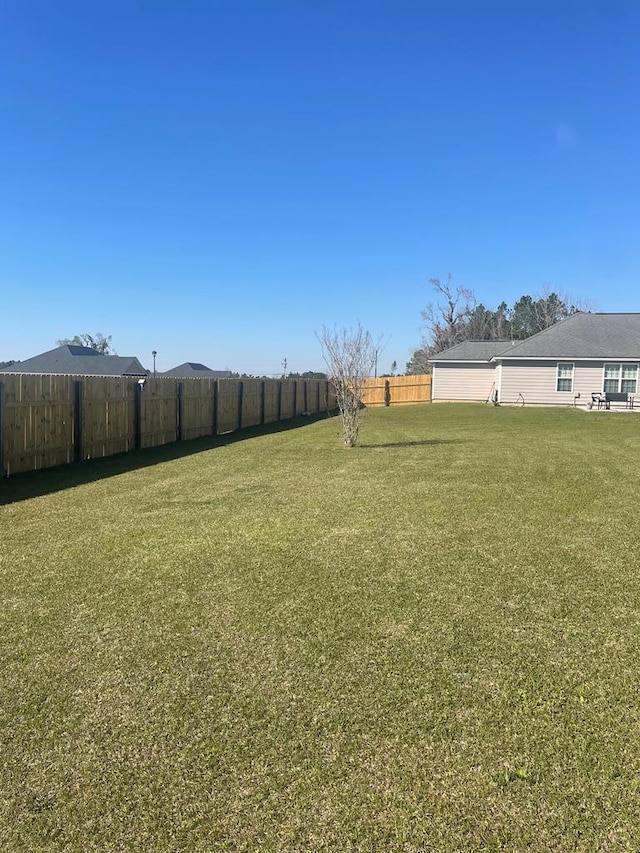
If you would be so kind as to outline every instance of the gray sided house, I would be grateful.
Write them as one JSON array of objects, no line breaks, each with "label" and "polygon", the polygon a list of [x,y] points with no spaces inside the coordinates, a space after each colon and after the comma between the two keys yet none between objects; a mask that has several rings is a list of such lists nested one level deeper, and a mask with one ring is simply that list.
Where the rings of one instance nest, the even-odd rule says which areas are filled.
[{"label": "gray sided house", "polygon": [[432,400],[449,401],[487,401],[495,394],[496,366],[490,359],[510,345],[510,341],[501,341],[465,341],[436,355],[430,359],[433,368],[432,381]]},{"label": "gray sided house", "polygon": [[617,405],[624,407],[628,396],[640,395],[640,313],[594,314],[580,312],[525,340],[514,342],[467,342],[451,348],[433,357],[432,400],[495,400],[502,403],[557,405],[589,404],[593,393],[611,393],[620,395]]},{"label": "gray sided house", "polygon": [[0,373],[54,374],[75,375],[116,376],[145,377],[149,374],[136,357],[128,356],[104,355],[89,347],[70,345],[62,345],[54,349],[4,368]]},{"label": "gray sided house", "polygon": [[228,378],[232,375],[230,370],[212,370],[202,363],[186,362],[182,364],[158,375],[164,377],[187,378],[211,378],[215,379]]}]

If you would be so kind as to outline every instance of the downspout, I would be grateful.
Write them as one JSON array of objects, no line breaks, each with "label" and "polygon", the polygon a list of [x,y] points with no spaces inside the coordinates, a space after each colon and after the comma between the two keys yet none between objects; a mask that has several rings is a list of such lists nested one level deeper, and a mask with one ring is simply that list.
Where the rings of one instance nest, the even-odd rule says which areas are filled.
[{"label": "downspout", "polygon": [[496,365],[495,392],[495,403],[501,403],[502,391],[501,385],[502,381],[502,362],[497,360]]}]

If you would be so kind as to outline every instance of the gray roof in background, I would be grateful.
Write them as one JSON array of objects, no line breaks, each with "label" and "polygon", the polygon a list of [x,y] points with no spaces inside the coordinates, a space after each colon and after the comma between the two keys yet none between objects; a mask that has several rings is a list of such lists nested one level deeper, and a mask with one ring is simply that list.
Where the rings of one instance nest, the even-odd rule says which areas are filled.
[{"label": "gray roof in background", "polygon": [[201,363],[189,362],[185,363],[157,375],[164,377],[191,378],[228,378],[232,375],[230,370],[213,370]]},{"label": "gray roof in background", "polygon": [[563,320],[551,327],[523,341],[517,342],[507,350],[494,355],[496,360],[507,358],[551,358],[555,359],[588,358],[603,358],[640,359],[640,313],[587,313],[579,312]]},{"label": "gray roof in background", "polygon": [[430,358],[429,361],[435,362],[442,361],[484,361],[489,362],[491,358],[511,346],[511,341],[507,340],[493,340],[489,341],[464,341]]},{"label": "gray roof in background", "polygon": [[147,376],[148,372],[135,356],[102,355],[92,348],[73,345],[63,345],[54,349],[7,367],[0,372],[11,373],[78,375],[121,376]]}]

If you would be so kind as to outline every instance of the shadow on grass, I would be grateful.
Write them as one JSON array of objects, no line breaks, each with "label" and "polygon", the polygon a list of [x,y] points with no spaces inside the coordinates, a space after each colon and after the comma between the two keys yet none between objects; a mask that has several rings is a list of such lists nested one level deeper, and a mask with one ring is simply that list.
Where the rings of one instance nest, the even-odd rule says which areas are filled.
[{"label": "shadow on grass", "polygon": [[16,474],[9,478],[0,479],[0,505],[5,505],[71,488],[188,456],[219,447],[224,447],[249,438],[297,429],[332,416],[325,413],[289,419],[259,426],[251,427],[217,436],[209,436],[116,454],[112,456]]},{"label": "shadow on grass", "polygon": [[458,444],[467,443],[466,439],[428,439],[426,440],[404,441],[392,442],[370,443],[359,443],[359,447],[363,449],[376,449],[409,447],[422,446],[433,446],[451,444]]}]

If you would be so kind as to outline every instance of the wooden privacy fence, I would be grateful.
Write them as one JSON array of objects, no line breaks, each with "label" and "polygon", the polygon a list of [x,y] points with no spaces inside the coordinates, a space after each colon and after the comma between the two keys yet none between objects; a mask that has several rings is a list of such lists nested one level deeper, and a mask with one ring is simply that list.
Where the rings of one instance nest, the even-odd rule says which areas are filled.
[{"label": "wooden privacy fence", "polygon": [[292,418],[305,413],[314,414],[335,408],[335,394],[328,380],[194,379],[148,378],[142,386],[137,378],[22,374],[1,374],[0,379],[0,472],[1,476],[114,454],[134,449],[161,445],[179,440],[215,435]]},{"label": "wooden privacy fence", "polygon": [[422,375],[398,376],[371,378],[366,380],[363,397],[363,401],[367,407],[402,405],[431,402],[431,374]]}]

